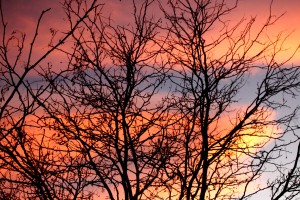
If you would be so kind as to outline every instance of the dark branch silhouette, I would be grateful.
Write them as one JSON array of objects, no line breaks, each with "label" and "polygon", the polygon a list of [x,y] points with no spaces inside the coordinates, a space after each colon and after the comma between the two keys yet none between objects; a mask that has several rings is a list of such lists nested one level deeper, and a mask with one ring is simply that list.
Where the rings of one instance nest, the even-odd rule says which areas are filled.
[{"label": "dark branch silhouette", "polygon": [[[256,18],[242,18],[235,23],[229,20],[233,11],[238,5],[238,1],[228,2],[220,0],[173,0],[165,1],[150,0],[117,2],[132,4],[128,17],[128,24],[118,24],[117,20],[103,14],[106,7],[104,1],[90,0],[65,0],[62,4],[68,24],[68,31],[61,33],[59,29],[50,28],[51,39],[47,50],[37,59],[36,44],[39,39],[39,31],[50,9],[41,12],[32,39],[28,41],[25,33],[16,30],[10,35],[1,2],[0,6],[1,22],[0,67],[0,199],[109,199],[113,200],[168,199],[251,199],[265,191],[269,191],[271,200],[299,198],[299,168],[300,144],[297,121],[299,106],[290,106],[291,99],[297,97],[300,87],[300,68],[289,63],[294,54],[284,60],[277,58],[284,49],[285,41],[288,37],[280,33],[276,38],[265,37],[268,28],[277,23],[282,16],[273,16],[271,2],[269,14],[262,26],[258,27],[255,22]],[[56,61],[48,62],[47,58],[56,51],[65,56],[63,62],[56,66]]]}]

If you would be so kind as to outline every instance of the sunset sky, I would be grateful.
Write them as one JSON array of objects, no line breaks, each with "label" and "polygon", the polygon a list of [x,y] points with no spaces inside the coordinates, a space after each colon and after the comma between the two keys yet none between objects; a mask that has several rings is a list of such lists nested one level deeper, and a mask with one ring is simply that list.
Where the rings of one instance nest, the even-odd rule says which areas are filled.
[{"label": "sunset sky", "polygon": [[[15,30],[27,33],[27,43],[28,45],[33,36],[35,27],[42,10],[51,9],[44,17],[42,21],[41,27],[36,45],[36,49],[33,53],[38,57],[42,52],[47,50],[50,37],[50,28],[63,31],[68,29],[64,13],[58,0],[2,0],[2,5],[4,13],[4,18],[7,23],[8,21],[8,34]],[[283,31],[286,35],[291,34],[288,38],[285,44],[286,51],[282,52],[280,55],[280,59],[284,59],[291,55],[294,50],[300,45],[300,0],[274,0],[272,7],[272,14],[278,16],[284,14],[280,20],[272,27],[268,31],[268,36],[274,37]],[[271,1],[269,0],[240,0],[238,7],[231,15],[233,21],[243,18],[249,19],[256,16],[257,18],[256,25],[258,26],[264,23],[268,15]],[[131,18],[129,17],[132,12],[131,8],[132,0],[102,0],[106,4],[103,10],[103,14],[110,14],[112,19],[121,24],[130,23]],[[300,51],[299,50],[289,64],[300,65]],[[62,59],[59,54],[55,53],[48,58],[48,59],[59,62]],[[157,18],[161,17],[160,11],[154,9],[151,11],[153,16]],[[255,87],[255,85],[250,85],[250,87]],[[137,0],[138,2],[142,0]]]},{"label": "sunset sky", "polygon": [[[38,18],[42,11],[48,8],[52,9],[46,14],[42,22],[42,25],[37,44],[42,48],[46,47],[50,36],[49,28],[53,28],[57,30],[63,30],[68,28],[65,19],[64,13],[61,7],[59,0],[8,0],[2,0],[5,20],[8,22],[8,30],[18,30],[27,33],[27,40],[32,38],[33,30],[35,28]],[[285,14],[273,27],[268,30],[268,36],[273,37],[282,31],[286,34],[291,34],[286,42],[285,46],[288,50],[281,55],[284,57],[289,55],[297,46],[300,42],[300,28],[299,24],[300,18],[300,14],[299,10],[300,6],[300,1],[294,0],[274,0],[272,8],[272,14],[278,16]],[[249,19],[252,17],[257,17],[256,23],[255,25],[259,26],[265,21],[269,11],[271,0],[240,0],[238,7],[232,14],[232,21],[240,19],[243,17]],[[102,1],[106,3],[102,12],[106,15],[110,14],[112,19],[119,23],[129,23],[130,19],[132,0],[111,0],[109,1]],[[160,12],[155,8],[152,9],[153,16],[157,18],[161,17]],[[300,61],[300,55],[299,53],[293,58],[293,63]],[[230,2],[231,0],[226,1]]]}]

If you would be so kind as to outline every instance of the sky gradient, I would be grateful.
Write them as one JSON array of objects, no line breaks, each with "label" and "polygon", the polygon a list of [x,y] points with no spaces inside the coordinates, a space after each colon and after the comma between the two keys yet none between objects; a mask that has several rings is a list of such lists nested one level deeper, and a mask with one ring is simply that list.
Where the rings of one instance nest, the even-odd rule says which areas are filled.
[{"label": "sky gradient", "polygon": [[[15,30],[27,33],[27,42],[28,44],[33,36],[35,27],[42,10],[51,9],[45,16],[43,19],[34,54],[37,56],[46,50],[51,36],[50,32],[50,28],[62,31],[68,29],[68,24],[65,20],[64,13],[58,0],[2,0],[2,3],[5,19],[8,23],[8,34]],[[300,42],[300,26],[299,28],[300,14],[297,8],[300,8],[300,1],[292,0],[274,0],[272,7],[272,14],[278,16],[285,13],[283,17],[277,22],[275,26],[268,29],[268,34],[271,38],[276,36],[283,31],[287,35],[291,33],[284,46],[287,50],[281,53],[282,60],[286,58],[296,49]],[[262,25],[267,18],[271,1],[267,0],[241,0],[237,9],[232,14],[230,17],[233,21],[238,20],[244,17],[249,20],[252,17],[257,17],[256,25]],[[131,6],[131,0],[110,0],[105,6],[103,10],[103,14],[110,14],[112,19],[113,19],[118,23],[124,24],[130,22]],[[297,52],[291,61],[296,65],[300,63],[300,52]],[[63,58],[59,57],[59,53],[54,53],[47,59],[58,61]],[[155,17],[159,18],[154,8],[152,12]]]},{"label": "sky gradient", "polygon": [[[64,13],[59,0],[9,0],[11,1],[3,0],[2,4],[4,12],[5,21],[8,22],[8,30],[18,30],[27,33],[27,40],[31,39],[33,35],[33,31],[36,25],[38,18],[42,11],[51,8],[51,10],[44,16],[37,44],[41,49],[46,48],[50,37],[50,28],[54,28],[56,30],[63,30],[68,28]],[[286,51],[282,53],[282,57],[285,58],[293,52],[300,42],[300,29],[299,24],[300,18],[300,14],[299,10],[300,6],[300,1],[294,0],[274,0],[272,6],[272,15],[281,16],[279,15],[284,14],[278,22],[272,27],[268,29],[268,36],[274,37],[282,31],[285,35],[290,34],[285,44]],[[257,18],[255,24],[257,27],[265,22],[268,15],[271,2],[270,0],[240,0],[237,9],[230,15],[230,21],[238,20],[244,17],[249,20],[252,16]],[[112,19],[113,19],[118,23],[130,23],[131,5],[132,5],[131,0],[112,0],[110,1],[104,1],[105,5],[102,11],[104,15],[110,14]],[[295,64],[300,61],[300,54],[297,53],[292,61]],[[153,8],[152,11],[154,17],[159,18],[157,8]]]}]

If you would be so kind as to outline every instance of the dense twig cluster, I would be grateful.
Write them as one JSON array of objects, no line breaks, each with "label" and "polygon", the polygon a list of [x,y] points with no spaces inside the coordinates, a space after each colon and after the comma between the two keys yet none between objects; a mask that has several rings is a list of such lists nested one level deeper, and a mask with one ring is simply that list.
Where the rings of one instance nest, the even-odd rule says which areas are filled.
[{"label": "dense twig cluster", "polygon": [[[249,21],[242,19],[235,24],[225,20],[237,6],[238,1],[228,4],[224,1],[198,0],[170,0],[166,3],[153,0],[132,1],[132,19],[129,25],[119,25],[101,12],[105,5],[95,0],[65,0],[63,5],[70,28],[59,40],[53,28],[48,51],[33,62],[34,47],[43,18],[49,10],[43,11],[38,21],[34,37],[30,43],[29,50],[25,50],[25,33],[14,32],[9,36],[1,5],[0,82],[1,86],[0,115],[0,199],[7,199],[166,199],[247,199],[265,190],[269,190],[271,199],[291,199],[299,195],[299,128],[295,123],[298,108],[288,109],[287,103],[289,98],[297,96],[300,88],[300,70],[298,66],[288,65],[290,59],[278,60],[277,55],[282,51],[284,38],[265,39],[266,29],[279,20],[270,13],[264,25],[259,29],[254,29],[255,17]],[[48,55],[57,50],[66,56],[66,64],[58,69],[50,63],[44,63]],[[163,17],[157,20],[150,12],[152,6],[158,6]],[[296,145],[297,151],[292,151],[293,159],[286,161],[287,149]],[[256,82],[256,87],[246,87],[249,82]],[[286,114],[274,116],[284,110]],[[244,93],[250,94],[245,98]],[[266,177],[271,173],[273,177]]]}]

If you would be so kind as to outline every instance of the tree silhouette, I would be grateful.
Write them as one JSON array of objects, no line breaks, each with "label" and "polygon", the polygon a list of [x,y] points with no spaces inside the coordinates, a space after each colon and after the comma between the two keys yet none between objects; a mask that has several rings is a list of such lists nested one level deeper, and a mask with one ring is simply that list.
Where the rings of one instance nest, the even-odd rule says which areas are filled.
[{"label": "tree silhouette", "polygon": [[[66,164],[64,158],[67,154],[57,151],[53,146],[53,136],[45,130],[42,131],[38,121],[43,119],[39,114],[41,110],[41,106],[51,95],[51,93],[45,93],[50,84],[45,83],[40,85],[30,78],[39,72],[38,68],[41,66],[47,57],[62,46],[89,14],[93,10],[99,6],[95,0],[86,5],[85,12],[81,15],[77,15],[75,24],[70,28],[68,32],[64,33],[58,42],[54,43],[38,58],[34,55],[37,51],[36,46],[38,39],[39,30],[44,17],[50,9],[42,11],[34,31],[33,37],[30,41],[28,50],[24,47],[27,43],[25,34],[15,29],[10,35],[8,32],[8,23],[5,21],[3,12],[2,1],[0,5],[1,23],[1,37],[0,54],[1,58],[0,75],[1,92],[0,107],[0,181],[1,188],[0,193],[2,199],[82,199],[84,186],[80,182],[80,177],[70,171],[72,160]],[[63,6],[71,5],[69,1],[64,1]]]},{"label": "tree silhouette", "polygon": [[[300,87],[300,67],[288,64],[293,55],[285,60],[277,58],[284,48],[285,35],[280,34],[274,38],[265,37],[268,28],[275,24],[281,16],[277,17],[272,14],[271,3],[268,18],[258,30],[253,17],[248,21],[244,18],[236,22],[229,21],[239,1],[229,2],[214,0],[170,0],[166,2],[153,0],[133,1],[129,24],[118,24],[117,20],[103,14],[106,5],[96,0],[65,0],[62,4],[70,30],[62,33],[61,39],[57,37],[58,30],[51,29],[52,37],[47,51],[34,62],[35,46],[43,17],[49,10],[43,11],[38,21],[34,36],[29,45],[29,51],[25,50],[25,34],[18,31],[9,36],[0,3],[2,24],[0,81],[1,85],[0,142],[0,199],[181,199],[250,199],[268,190],[271,199],[292,199],[299,195],[299,140],[297,123],[298,107],[289,108],[289,99],[297,97]],[[46,58],[55,51],[65,55],[65,60],[57,68],[54,63],[46,63]],[[162,18],[154,17],[153,10]],[[284,159],[291,152],[292,158]]]},{"label": "tree silhouette", "polygon": [[[178,195],[178,199],[230,199],[234,198],[243,199],[249,197],[253,193],[249,191],[250,184],[268,170],[264,168],[278,158],[275,152],[280,151],[286,144],[276,145],[270,149],[266,147],[273,140],[277,140],[295,129],[290,124],[296,114],[287,115],[281,118],[271,118],[271,114],[286,106],[285,99],[280,99],[280,95],[296,95],[299,88],[299,66],[285,66],[289,59],[279,62],[276,58],[282,49],[280,36],[272,40],[263,40],[262,36],[267,28],[275,23],[279,19],[270,13],[264,25],[257,31],[253,30],[255,18],[244,24],[244,19],[233,25],[223,19],[237,6],[238,0],[231,5],[221,1],[208,1],[204,0],[194,1],[175,0],[168,2],[170,7],[161,6],[166,18],[168,35],[165,39],[167,45],[163,46],[167,55],[173,72],[172,82],[176,87],[174,101],[180,117],[179,124],[174,125],[178,144],[177,153],[165,168],[171,178],[170,191],[174,190]],[[291,192],[295,194],[300,192],[295,180],[298,158],[297,156],[293,169],[276,183],[270,185],[275,191],[272,198]],[[240,94],[245,88],[254,71],[262,75],[260,80],[256,80],[256,87],[253,92],[247,91],[252,95],[247,97],[247,101],[241,106],[240,101],[244,99]],[[268,131],[267,129],[275,126],[286,127],[284,131]],[[277,163],[278,170],[285,166]],[[258,192],[262,188],[256,188],[254,193]],[[277,191],[281,186],[282,190]]]},{"label": "tree silhouette", "polygon": [[[168,107],[161,102],[153,100],[159,91],[159,87],[164,83],[167,71],[156,61],[160,50],[156,50],[154,41],[156,37],[158,24],[152,19],[147,17],[147,10],[153,1],[145,1],[139,8],[135,3],[133,16],[134,24],[128,27],[122,26],[113,26],[113,21],[102,19],[101,15],[95,15],[100,12],[96,9],[94,16],[88,17],[84,22],[84,26],[80,27],[72,36],[75,43],[72,50],[66,53],[69,59],[69,67],[58,75],[53,72],[45,77],[53,83],[49,92],[56,96],[46,103],[44,107],[49,116],[53,121],[45,119],[45,123],[60,134],[57,138],[68,152],[80,152],[80,154],[70,154],[70,159],[74,159],[73,156],[83,156],[75,168],[79,169],[82,165],[82,170],[90,174],[85,181],[94,186],[102,188],[103,193],[111,199],[138,199],[142,196],[149,197],[155,193],[155,188],[161,185],[159,179],[162,175],[162,171],[164,164],[170,155],[162,153],[166,142],[164,129],[166,125],[163,118],[168,117]],[[72,17],[77,15],[78,10],[68,8],[69,21],[72,21]],[[55,80],[50,79],[55,76]]]}]

